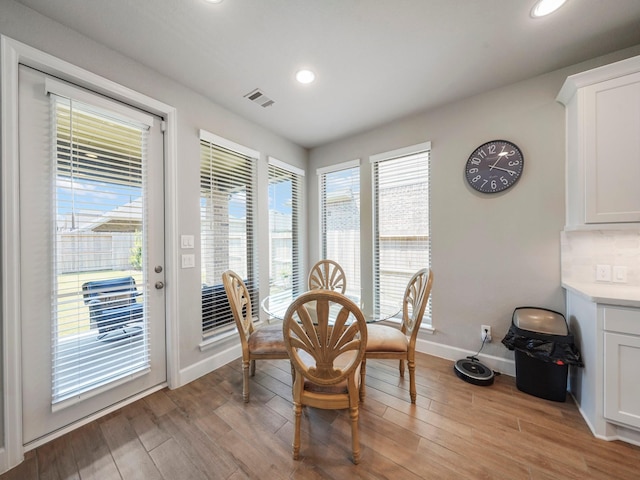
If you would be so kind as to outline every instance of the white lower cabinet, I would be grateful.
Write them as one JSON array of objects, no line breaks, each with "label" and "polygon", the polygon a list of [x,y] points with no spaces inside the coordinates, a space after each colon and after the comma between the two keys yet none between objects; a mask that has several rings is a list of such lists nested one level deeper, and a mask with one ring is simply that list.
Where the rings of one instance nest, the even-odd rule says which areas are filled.
[{"label": "white lower cabinet", "polygon": [[640,375],[638,369],[640,362],[640,309],[607,306],[603,308],[604,330],[604,417],[612,421],[634,427],[640,428]]},{"label": "white lower cabinet", "polygon": [[640,446],[640,307],[617,305],[595,301],[591,295],[573,290],[567,290],[567,319],[583,359],[584,367],[571,367],[569,374],[569,389],[583,417],[596,437],[608,440],[621,440]]}]

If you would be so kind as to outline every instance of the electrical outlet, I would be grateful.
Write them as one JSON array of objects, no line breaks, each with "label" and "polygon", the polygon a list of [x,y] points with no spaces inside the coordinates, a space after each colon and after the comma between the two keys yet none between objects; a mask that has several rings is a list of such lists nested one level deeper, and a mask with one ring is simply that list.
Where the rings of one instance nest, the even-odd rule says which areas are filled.
[{"label": "electrical outlet", "polygon": [[596,281],[607,282],[611,282],[612,278],[612,274],[611,265],[596,265]]},{"label": "electrical outlet", "polygon": [[492,338],[491,333],[491,326],[489,325],[482,325],[481,328],[481,338],[482,340],[488,342],[486,343],[491,342]]}]

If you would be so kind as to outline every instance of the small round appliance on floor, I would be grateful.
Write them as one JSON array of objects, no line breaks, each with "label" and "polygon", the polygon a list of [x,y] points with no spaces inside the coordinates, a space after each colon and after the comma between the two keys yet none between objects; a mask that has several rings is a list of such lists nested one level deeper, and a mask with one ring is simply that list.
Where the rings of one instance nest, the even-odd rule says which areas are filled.
[{"label": "small round appliance on floor", "polygon": [[454,365],[454,370],[457,376],[466,382],[481,386],[487,386],[493,384],[494,378],[494,372],[479,361],[474,357],[468,357],[458,360]]}]

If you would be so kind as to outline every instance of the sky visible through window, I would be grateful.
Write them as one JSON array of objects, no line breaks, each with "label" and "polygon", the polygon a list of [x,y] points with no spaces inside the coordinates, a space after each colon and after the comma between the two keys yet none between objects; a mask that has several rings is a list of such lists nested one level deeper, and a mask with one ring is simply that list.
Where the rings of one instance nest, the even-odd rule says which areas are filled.
[{"label": "sky visible through window", "polygon": [[57,204],[56,209],[59,227],[65,228],[59,223],[67,221],[70,214],[91,216],[98,217],[121,206],[133,203],[141,198],[142,192],[140,187],[123,185],[109,184],[109,192],[105,188],[106,182],[83,179],[73,179],[67,176],[59,175],[56,180]]}]

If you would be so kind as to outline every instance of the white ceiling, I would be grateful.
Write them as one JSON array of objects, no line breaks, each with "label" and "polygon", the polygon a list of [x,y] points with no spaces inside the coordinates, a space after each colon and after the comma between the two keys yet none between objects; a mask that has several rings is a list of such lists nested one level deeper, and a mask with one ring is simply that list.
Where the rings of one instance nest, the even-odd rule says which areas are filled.
[{"label": "white ceiling", "polygon": [[[553,16],[534,20],[528,15],[535,0],[227,0],[216,6],[199,0],[17,0],[23,4],[178,81],[236,113],[304,147],[311,148],[461,98],[550,71],[640,43],[640,0],[570,0]],[[258,87],[276,103],[265,109],[242,97]],[[318,78],[312,85],[298,85],[293,76],[300,67],[311,67]]]}]

